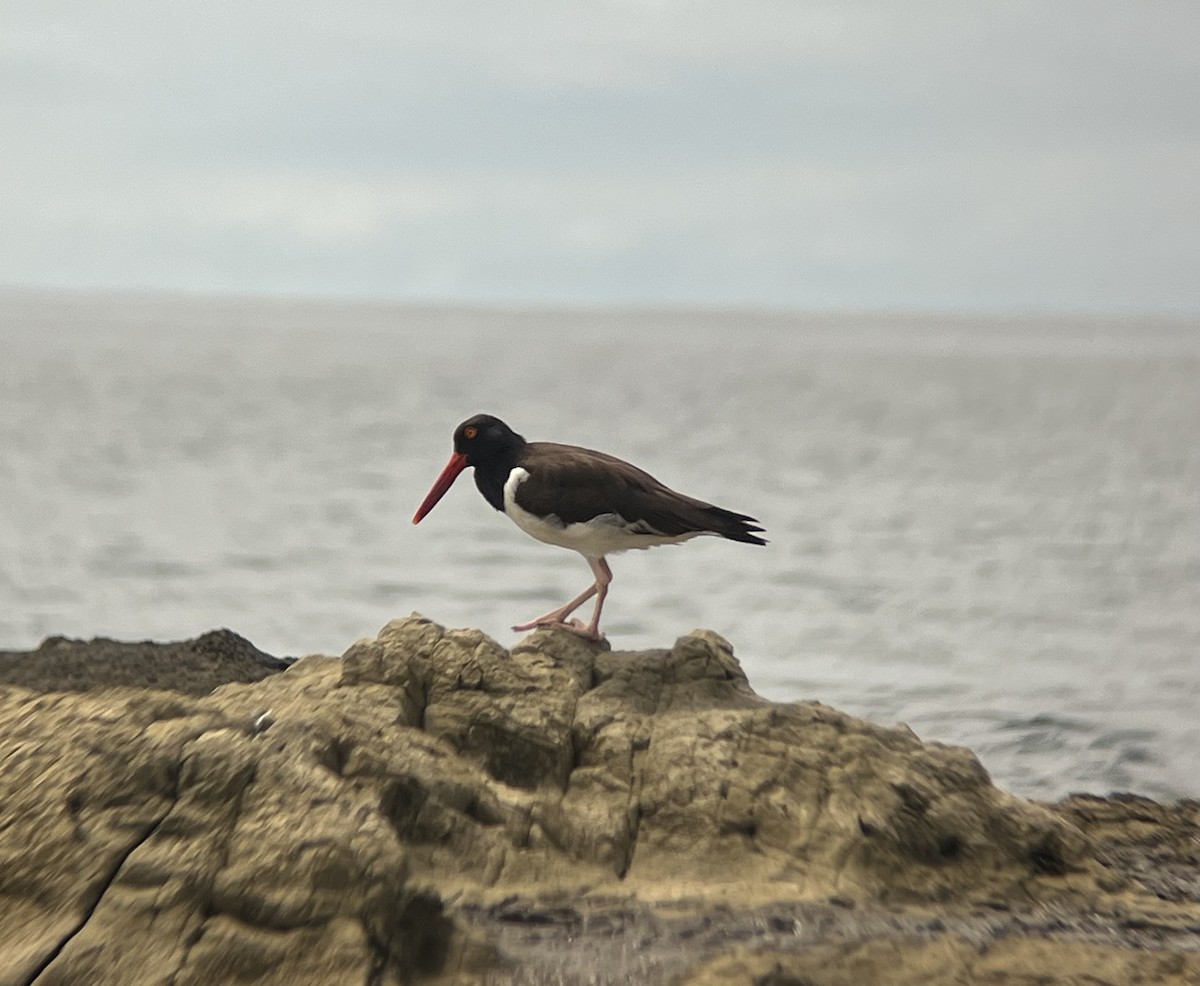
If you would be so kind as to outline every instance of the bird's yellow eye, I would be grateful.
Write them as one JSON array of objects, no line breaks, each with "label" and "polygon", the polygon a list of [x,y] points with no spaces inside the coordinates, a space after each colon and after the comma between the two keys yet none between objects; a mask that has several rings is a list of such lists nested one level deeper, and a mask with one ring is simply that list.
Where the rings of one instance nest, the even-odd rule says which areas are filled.
[{"label": "bird's yellow eye", "polygon": [[477,436],[478,430],[475,426],[469,426],[464,429],[464,437],[469,440],[473,439]]}]

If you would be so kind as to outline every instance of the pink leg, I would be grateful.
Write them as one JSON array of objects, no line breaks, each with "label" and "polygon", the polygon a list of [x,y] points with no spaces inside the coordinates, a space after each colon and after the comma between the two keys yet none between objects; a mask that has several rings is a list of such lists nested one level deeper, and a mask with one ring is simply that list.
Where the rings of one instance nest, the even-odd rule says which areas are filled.
[{"label": "pink leg", "polygon": [[[587,558],[588,562],[596,579],[594,583],[572,600],[561,607],[533,620],[513,627],[513,631],[525,631],[540,627],[557,627],[597,641],[603,638],[598,629],[601,610],[608,587],[612,580],[612,573],[604,558],[595,559]],[[593,595],[598,596],[591,622],[585,628],[579,620],[566,620],[569,616]]]},{"label": "pink leg", "polygon": [[595,640],[600,640],[604,637],[599,631],[599,625],[602,607],[607,594],[608,588],[613,578],[610,567],[605,559],[602,557],[598,559],[588,559],[589,564],[596,577],[595,587],[597,592],[597,596],[592,619],[587,627],[582,631],[582,635]]},{"label": "pink leg", "polygon": [[597,588],[594,583],[578,596],[569,602],[551,612],[522,624],[513,626],[513,631],[527,631],[541,626],[554,625],[564,625],[567,617],[597,592]]}]

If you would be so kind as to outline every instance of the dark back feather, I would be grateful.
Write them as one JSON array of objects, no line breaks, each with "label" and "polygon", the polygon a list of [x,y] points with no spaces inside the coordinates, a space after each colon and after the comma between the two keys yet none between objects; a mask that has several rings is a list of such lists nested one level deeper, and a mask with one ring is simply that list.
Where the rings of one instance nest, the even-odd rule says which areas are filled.
[{"label": "dark back feather", "polygon": [[516,501],[523,509],[540,516],[557,515],[564,524],[583,523],[603,514],[618,513],[626,522],[647,527],[646,534],[673,537],[693,533],[710,533],[743,543],[766,544],[757,534],[763,530],[755,519],[674,491],[638,467],[606,453],[555,443],[535,442],[524,445],[516,464],[528,470],[538,481],[528,481],[517,488]]}]

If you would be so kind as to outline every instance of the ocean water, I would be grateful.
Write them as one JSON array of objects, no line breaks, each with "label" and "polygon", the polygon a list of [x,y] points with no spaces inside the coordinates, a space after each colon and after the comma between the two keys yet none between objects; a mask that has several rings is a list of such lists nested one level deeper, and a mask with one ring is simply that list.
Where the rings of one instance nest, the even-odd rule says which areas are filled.
[{"label": "ocean water", "polygon": [[506,645],[519,638],[508,628],[577,594],[591,579],[578,555],[531,541],[485,503],[466,475],[418,528],[409,519],[449,455],[453,426],[477,410],[496,413],[528,437],[597,447],[636,462],[673,487],[761,519],[772,542],[765,549],[711,538],[616,557],[604,628],[616,649],[662,646],[698,626],[729,637],[756,690],[775,699],[816,699],[884,723],[907,722],[923,739],[970,745],[1002,787],[1035,798],[1126,789],[1163,798],[1200,795],[1200,323],[1196,320],[759,315],[730,312],[495,311],[371,304],[138,297],[8,291],[0,295],[0,649],[31,648],[48,634],[173,639],[228,625],[273,654],[338,653],[392,618],[415,610],[451,626],[478,626]]}]

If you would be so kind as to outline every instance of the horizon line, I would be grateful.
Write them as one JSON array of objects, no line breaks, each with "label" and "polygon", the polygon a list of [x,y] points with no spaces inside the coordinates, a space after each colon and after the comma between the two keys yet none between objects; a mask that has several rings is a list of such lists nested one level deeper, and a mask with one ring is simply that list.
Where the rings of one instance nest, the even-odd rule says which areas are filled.
[{"label": "horizon line", "polygon": [[668,314],[677,315],[742,315],[767,319],[849,317],[931,318],[940,320],[958,318],[1016,321],[1035,319],[1119,321],[1153,319],[1187,322],[1200,319],[1200,310],[1075,306],[1025,306],[903,305],[829,304],[807,306],[761,302],[717,302],[645,299],[616,301],[485,298],[457,298],[439,295],[399,295],[293,291],[271,289],[241,291],[154,285],[14,283],[0,281],[0,297],[57,295],[82,300],[90,297],[137,302],[254,303],[272,305],[300,304],[359,307],[391,307],[412,310],[432,310],[541,315],[572,313],[594,315]]}]

